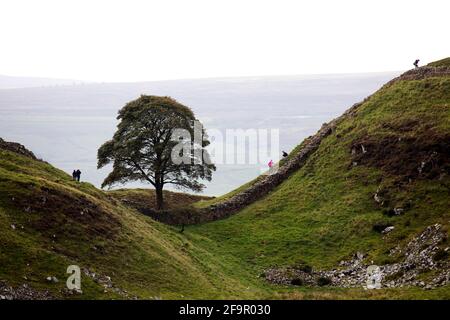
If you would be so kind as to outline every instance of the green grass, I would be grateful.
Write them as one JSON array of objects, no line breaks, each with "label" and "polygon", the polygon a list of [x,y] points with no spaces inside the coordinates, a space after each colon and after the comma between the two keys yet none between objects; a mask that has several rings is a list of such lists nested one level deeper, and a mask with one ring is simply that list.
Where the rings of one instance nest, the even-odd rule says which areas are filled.
[{"label": "green grass", "polygon": [[[398,149],[380,148],[390,162],[367,159],[353,167],[354,155],[350,152],[355,142],[371,141],[375,143],[386,141],[413,141],[420,150],[420,144],[429,141],[439,143],[450,135],[450,76],[413,81],[400,81],[382,88],[361,106],[354,117],[346,118],[339,123],[335,132],[326,138],[302,168],[265,197],[227,219],[188,227],[181,234],[177,228],[161,224],[137,212],[123,200],[130,200],[144,206],[153,207],[152,193],[148,190],[123,190],[104,192],[87,183],[76,183],[65,173],[43,162],[34,161],[14,153],[0,151],[0,279],[17,286],[26,283],[37,289],[47,289],[57,297],[61,297],[66,277],[65,271],[68,265],[75,264],[110,277],[116,286],[140,298],[187,299],[223,298],[274,299],[450,299],[449,286],[434,289],[406,288],[374,290],[332,288],[328,287],[313,288],[270,285],[258,276],[268,267],[287,266],[302,262],[317,268],[330,268],[360,250],[368,255],[365,261],[382,264],[393,260],[386,253],[394,246],[405,243],[432,223],[442,223],[448,230],[450,218],[449,174],[437,178],[415,177],[406,182],[402,166],[395,172],[395,163],[419,165],[421,160],[403,152],[407,146]],[[104,292],[103,286],[83,276],[83,295],[70,298],[102,299],[123,298],[115,292]],[[172,193],[165,193],[172,207],[187,206],[198,200],[195,196]],[[201,199],[195,206],[204,207],[224,200],[251,186],[255,180],[223,196],[213,199]],[[380,222],[392,224],[396,229],[385,238],[373,230],[373,225]],[[379,188],[386,192],[389,203],[384,207],[377,206],[372,197]],[[390,208],[409,205],[404,215],[391,217],[384,213]],[[51,285],[44,279],[48,276],[55,276],[61,281]]]},{"label": "green grass", "polygon": [[[155,191],[152,189],[121,189],[117,190],[112,190],[107,193],[119,201],[123,202],[136,209],[142,208],[143,209],[156,209],[156,202]],[[164,197],[165,209],[168,210],[192,205],[201,202],[212,201],[214,198],[210,197],[170,191],[163,190]]]},{"label": "green grass", "polygon": [[450,67],[450,56],[449,58],[445,58],[428,64],[428,66],[437,67]]}]

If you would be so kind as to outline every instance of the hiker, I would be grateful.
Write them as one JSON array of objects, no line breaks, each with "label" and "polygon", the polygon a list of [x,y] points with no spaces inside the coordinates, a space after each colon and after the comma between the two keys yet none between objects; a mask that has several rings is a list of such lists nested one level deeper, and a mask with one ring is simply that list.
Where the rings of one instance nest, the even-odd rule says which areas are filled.
[{"label": "hiker", "polygon": [[76,171],[76,179],[79,183],[80,182],[81,174],[81,172],[78,168]]},{"label": "hiker", "polygon": [[76,170],[73,170],[72,176],[73,180],[76,180],[77,174]]},{"label": "hiker", "polygon": [[288,155],[288,153],[284,151],[282,151],[282,155],[285,159]]},{"label": "hiker", "polygon": [[273,160],[270,160],[268,164],[269,168],[272,168],[273,166]]},{"label": "hiker", "polygon": [[414,63],[415,68],[418,68],[420,66],[418,65],[420,60],[418,59],[416,59]]}]

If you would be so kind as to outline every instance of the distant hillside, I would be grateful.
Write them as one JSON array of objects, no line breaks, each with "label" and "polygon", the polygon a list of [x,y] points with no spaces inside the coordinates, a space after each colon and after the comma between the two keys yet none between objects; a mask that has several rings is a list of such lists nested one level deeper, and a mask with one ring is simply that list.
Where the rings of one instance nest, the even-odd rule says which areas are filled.
[{"label": "distant hillside", "polygon": [[58,86],[67,85],[71,85],[85,83],[77,80],[63,79],[46,78],[34,77],[18,77],[12,76],[0,75],[0,89],[15,89],[19,88],[42,87]]}]

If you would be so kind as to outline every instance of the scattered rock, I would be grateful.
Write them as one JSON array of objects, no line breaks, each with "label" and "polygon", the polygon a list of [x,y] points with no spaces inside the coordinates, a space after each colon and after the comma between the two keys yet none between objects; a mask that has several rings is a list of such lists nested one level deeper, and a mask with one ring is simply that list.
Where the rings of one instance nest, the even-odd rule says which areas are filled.
[{"label": "scattered rock", "polygon": [[379,192],[375,193],[373,197],[376,203],[381,204],[383,203],[383,201],[381,197],[380,197],[378,193]]},{"label": "scattered rock", "polygon": [[48,276],[46,279],[48,282],[57,283],[58,281],[58,279],[56,277],[52,276]]},{"label": "scattered rock", "polygon": [[394,230],[395,227],[393,226],[389,226],[385,228],[382,232],[382,234],[387,234]]},{"label": "scattered rock", "polygon": [[104,293],[106,293],[110,291],[118,294],[126,298],[135,300],[138,298],[135,296],[130,296],[128,292],[114,285],[110,276],[101,275],[89,270],[89,269],[86,268],[82,270],[84,274],[89,277],[97,283],[103,286],[104,288]]},{"label": "scattered rock", "polygon": [[64,290],[62,291],[64,295],[69,295],[67,296],[75,295],[79,295],[83,294],[83,291],[80,289],[72,289],[64,288]]},{"label": "scattered rock", "polygon": [[10,286],[4,281],[0,281],[0,300],[49,300],[53,298],[48,291],[39,291],[32,288],[26,284],[24,284],[18,287],[14,287]]},{"label": "scattered rock", "polygon": [[356,251],[356,258],[359,260],[363,260],[364,256],[364,254],[363,253],[358,251],[357,253]]},{"label": "scattered rock", "polygon": [[[438,246],[446,239],[446,233],[440,224],[436,224],[426,228],[423,232],[410,241],[404,248],[396,247],[390,250],[390,255],[403,255],[403,262],[388,264],[379,267],[381,283],[381,287],[387,287],[391,288],[409,286],[418,286],[427,290],[446,285],[450,283],[450,262],[447,260],[440,260],[436,262],[433,258],[439,250],[446,251]],[[290,285],[297,283],[301,280],[302,285],[311,286],[319,285],[319,279],[324,278],[329,279],[329,283],[325,284],[340,287],[348,287],[365,286],[368,279],[368,269],[369,265],[365,264],[363,260],[364,255],[358,251],[351,260],[339,262],[339,268],[328,270],[317,270],[310,273],[306,273],[293,267],[277,268],[272,268],[264,271],[263,275],[267,281],[277,284]],[[428,280],[418,280],[419,275],[427,271],[433,271],[433,275]],[[323,285],[324,280],[320,280]]]}]

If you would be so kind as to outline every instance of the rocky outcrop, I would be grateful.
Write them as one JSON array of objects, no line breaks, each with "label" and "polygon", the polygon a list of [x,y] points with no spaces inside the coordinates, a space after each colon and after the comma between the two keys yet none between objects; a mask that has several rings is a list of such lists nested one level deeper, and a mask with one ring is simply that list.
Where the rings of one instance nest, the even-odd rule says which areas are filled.
[{"label": "rocky outcrop", "polygon": [[18,287],[14,287],[7,285],[7,283],[3,281],[0,281],[0,300],[47,300],[54,299],[48,291],[39,291],[32,288],[28,285],[24,284]]},{"label": "rocky outcrop", "polygon": [[8,142],[0,138],[0,150],[5,150],[17,153],[24,156],[31,158],[34,160],[38,160],[34,154],[22,145],[18,143],[12,142]]},{"label": "rocky outcrop", "polygon": [[[421,234],[410,241],[404,248],[396,247],[389,253],[393,256],[399,256],[404,259],[400,262],[379,266],[380,287],[392,287],[417,286],[429,289],[450,283],[450,263],[447,258],[450,249],[440,247],[446,240],[447,235],[439,223],[426,228]],[[368,279],[368,268],[370,264],[365,263],[363,253],[356,253],[350,261],[341,261],[338,268],[330,270],[313,270],[309,272],[294,267],[280,268],[272,268],[265,271],[264,276],[267,281],[278,284],[287,285],[308,285],[312,286],[319,285],[327,280],[328,285],[340,287],[366,287]],[[428,272],[433,274],[425,280],[418,277]]]}]

